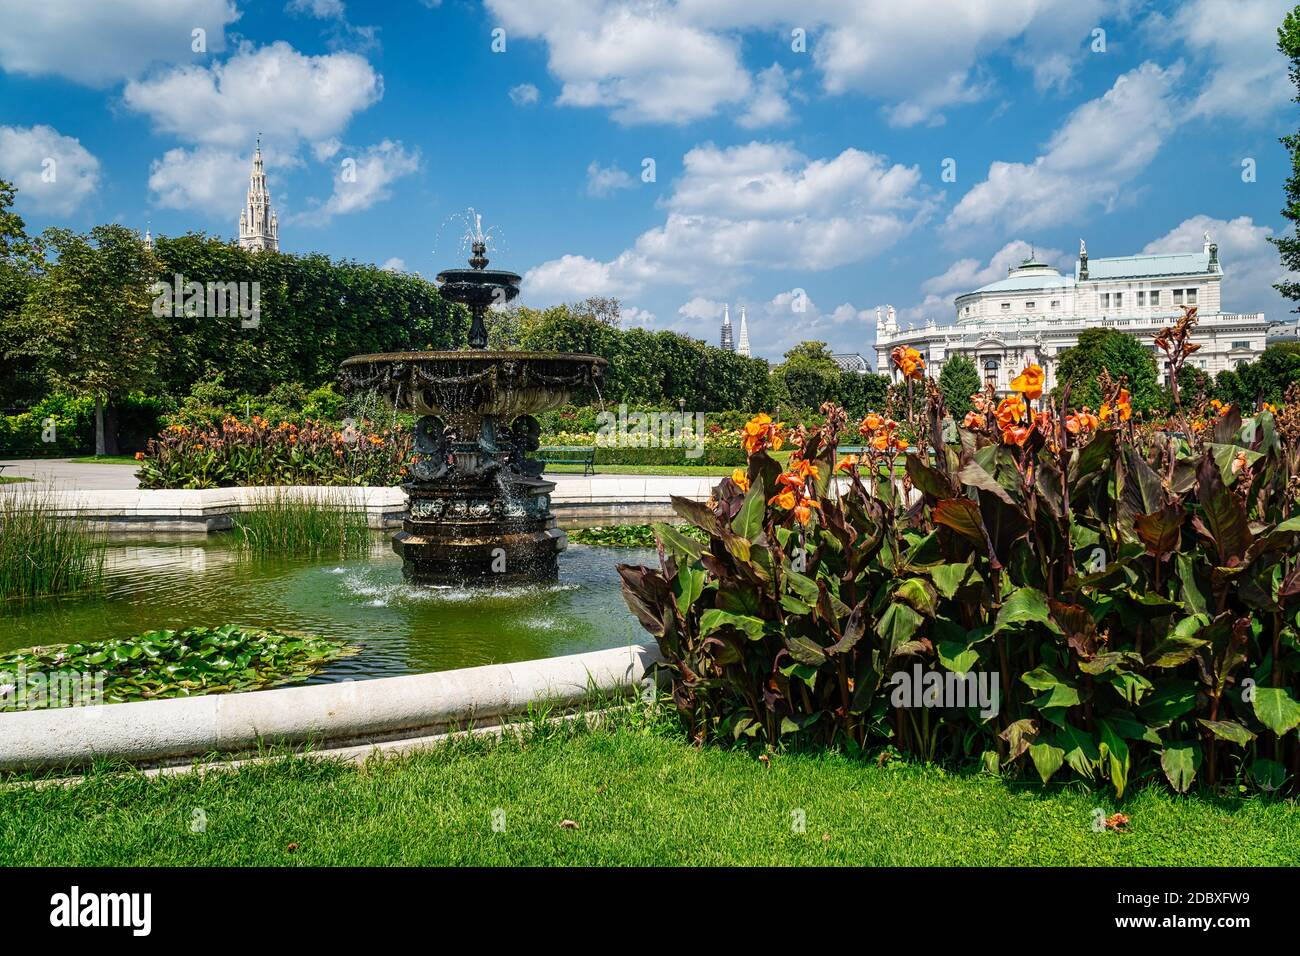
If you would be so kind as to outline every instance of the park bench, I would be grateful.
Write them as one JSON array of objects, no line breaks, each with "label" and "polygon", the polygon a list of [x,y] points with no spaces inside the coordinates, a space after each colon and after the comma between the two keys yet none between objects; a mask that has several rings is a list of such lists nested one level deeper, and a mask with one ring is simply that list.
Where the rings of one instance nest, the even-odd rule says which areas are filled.
[{"label": "park bench", "polygon": [[548,464],[579,464],[584,466],[583,475],[595,475],[595,448],[579,446],[544,446],[535,451],[535,458]]}]

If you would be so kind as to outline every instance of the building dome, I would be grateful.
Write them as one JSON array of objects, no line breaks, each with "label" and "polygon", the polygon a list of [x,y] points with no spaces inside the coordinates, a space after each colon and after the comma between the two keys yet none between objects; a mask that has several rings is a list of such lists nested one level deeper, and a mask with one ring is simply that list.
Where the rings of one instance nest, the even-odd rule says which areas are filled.
[{"label": "building dome", "polygon": [[984,285],[972,294],[1012,291],[1023,291],[1058,288],[1072,284],[1072,280],[1065,277],[1053,266],[1036,260],[1031,256],[1023,261],[1020,266],[1010,270],[1006,278]]}]

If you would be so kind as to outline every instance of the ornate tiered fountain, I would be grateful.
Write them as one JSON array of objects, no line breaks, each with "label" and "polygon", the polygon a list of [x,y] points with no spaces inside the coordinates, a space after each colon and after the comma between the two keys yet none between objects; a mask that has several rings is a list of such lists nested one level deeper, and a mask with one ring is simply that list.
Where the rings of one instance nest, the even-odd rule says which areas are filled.
[{"label": "ornate tiered fountain", "polygon": [[467,351],[386,353],[351,357],[342,363],[342,383],[346,391],[377,390],[397,408],[416,412],[415,455],[409,469],[412,480],[402,486],[410,499],[409,515],[392,541],[409,581],[432,584],[501,584],[555,579],[558,555],[568,543],[549,506],[555,484],[542,478],[544,464],[528,456],[538,448],[540,427],[535,414],[563,405],[575,390],[599,386],[606,360],[592,355],[487,350],[486,315],[491,304],[508,302],[518,295],[520,275],[488,268],[486,241],[476,223],[468,269],[449,269],[436,276],[443,298],[468,306],[472,319]]}]

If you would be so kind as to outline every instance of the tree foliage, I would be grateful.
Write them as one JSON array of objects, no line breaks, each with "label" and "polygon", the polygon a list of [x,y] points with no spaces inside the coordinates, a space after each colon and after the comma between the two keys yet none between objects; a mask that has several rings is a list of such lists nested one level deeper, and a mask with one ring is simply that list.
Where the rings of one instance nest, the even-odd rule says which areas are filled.
[{"label": "tree foliage", "polygon": [[939,386],[943,396],[946,409],[955,419],[960,420],[971,410],[970,396],[981,391],[982,385],[978,369],[972,360],[963,355],[955,355],[945,361],[939,376]]},{"label": "tree foliage", "polygon": [[1159,386],[1155,362],[1152,353],[1133,336],[1109,328],[1091,328],[1081,333],[1077,345],[1061,352],[1057,372],[1058,388],[1070,382],[1070,403],[1072,407],[1088,406],[1096,410],[1102,400],[1098,377],[1104,369],[1114,379],[1125,378],[1134,410],[1150,411],[1163,406],[1163,397]]}]

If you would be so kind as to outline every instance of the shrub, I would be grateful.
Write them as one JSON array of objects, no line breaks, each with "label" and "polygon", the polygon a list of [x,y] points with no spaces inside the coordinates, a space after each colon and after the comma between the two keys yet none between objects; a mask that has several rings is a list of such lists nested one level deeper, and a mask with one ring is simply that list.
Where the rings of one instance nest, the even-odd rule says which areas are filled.
[{"label": "shrub", "polygon": [[285,421],[275,426],[255,415],[247,425],[228,415],[219,426],[197,427],[171,425],[138,456],[142,466],[138,473],[141,488],[205,488],[258,485],[395,485],[404,479],[412,442],[411,433],[401,426],[376,432],[365,429],[341,431],[326,423],[307,421],[301,426]]},{"label": "shrub", "polygon": [[[977,404],[952,446],[941,441],[942,396],[929,384],[925,420],[913,423],[929,447],[905,457],[906,477],[898,481],[863,481],[899,456],[898,425],[873,414],[858,429],[872,448],[862,462],[836,459],[846,416],[830,407],[825,427],[788,436],[796,449],[785,471],[769,453],[783,432],[758,418],[745,438],[750,455],[745,475],[722,480],[707,504],[675,498],[676,513],[709,535],[703,545],[667,525],[655,526],[662,554],[660,567],[619,566],[626,602],[663,651],[673,698],[697,738],[753,739],[773,744],[792,734],[855,750],[888,744],[921,757],[1009,770],[1032,767],[1045,783],[1065,773],[1108,782],[1120,796],[1133,778],[1163,775],[1178,791],[1235,777],[1269,792],[1295,786],[1300,715],[1300,388],[1278,414],[1226,408],[1198,427],[1136,430],[1126,389],[1104,380],[1101,415],[1069,411],[1041,399],[1041,371],[1031,368],[1014,385],[1022,394]],[[918,664],[927,693],[937,679],[955,691],[974,678],[997,680],[1001,702],[993,717],[941,696],[918,708],[900,692]]]}]

